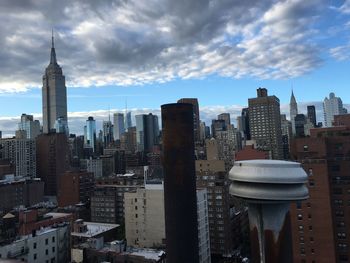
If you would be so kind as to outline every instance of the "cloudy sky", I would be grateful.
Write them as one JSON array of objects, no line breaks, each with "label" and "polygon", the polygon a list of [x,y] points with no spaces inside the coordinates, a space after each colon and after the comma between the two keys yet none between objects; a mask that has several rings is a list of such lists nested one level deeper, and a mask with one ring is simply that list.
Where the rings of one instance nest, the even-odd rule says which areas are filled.
[{"label": "cloudy sky", "polygon": [[164,103],[173,102],[182,97],[198,97],[203,119],[207,121],[223,111],[229,111],[234,117],[247,102],[248,97],[254,97],[256,88],[260,86],[267,87],[270,93],[279,97],[282,104],[282,111],[286,113],[292,85],[303,110],[307,104],[315,103],[321,120],[321,101],[332,91],[346,103],[350,102],[348,89],[350,61],[350,0],[244,0],[150,0],[146,1],[132,0],[59,0],[1,0],[0,5],[1,28],[0,33],[0,127],[4,134],[11,134],[16,128],[16,124],[21,113],[32,113],[39,118],[41,113],[41,82],[43,71],[48,64],[52,27],[54,31],[57,57],[66,77],[68,92],[68,107],[71,131],[81,133],[84,119],[91,114],[100,121],[107,118],[109,107],[113,112],[124,109],[126,99],[129,108],[136,112],[159,112],[159,106]]}]

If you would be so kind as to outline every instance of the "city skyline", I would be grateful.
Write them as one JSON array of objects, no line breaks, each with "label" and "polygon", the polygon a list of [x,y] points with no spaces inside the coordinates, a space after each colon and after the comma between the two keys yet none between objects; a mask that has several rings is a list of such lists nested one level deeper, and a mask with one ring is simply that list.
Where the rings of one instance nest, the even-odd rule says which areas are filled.
[{"label": "city skyline", "polygon": [[[123,110],[126,98],[130,109],[143,109],[158,110],[160,105],[185,97],[197,97],[203,111],[221,113],[220,107],[246,107],[248,98],[254,97],[256,87],[264,87],[281,100],[282,107],[289,102],[292,86],[298,102],[304,102],[308,105],[320,102],[331,92],[342,98],[345,104],[350,102],[346,84],[347,70],[349,63],[349,45],[346,30],[349,25],[349,1],[296,1],[266,1],[262,4],[252,2],[244,3],[228,3],[212,5],[205,3],[200,7],[196,1],[188,2],[189,12],[177,4],[164,4],[172,19],[167,19],[156,7],[156,1],[148,6],[137,3],[118,5],[114,1],[77,3],[63,2],[59,5],[28,2],[26,8],[10,2],[2,2],[0,15],[7,24],[2,33],[5,39],[0,54],[4,62],[0,69],[0,102],[3,106],[0,118],[0,127],[5,133],[13,133],[8,120],[24,113],[36,115],[41,112],[41,81],[42,69],[46,67],[50,46],[52,27],[55,35],[56,50],[67,79],[68,110],[71,116],[79,116],[86,119],[88,112],[97,113],[109,108]],[[245,17],[237,16],[238,10],[250,10]],[[189,24],[181,21],[185,15]],[[200,20],[197,12],[205,14]],[[154,7],[154,14],[146,11]],[[131,14],[144,18],[142,25],[140,19]],[[107,19],[114,16],[112,20],[107,23]],[[80,15],[85,10],[87,15]],[[21,107],[13,107],[20,103]]]}]

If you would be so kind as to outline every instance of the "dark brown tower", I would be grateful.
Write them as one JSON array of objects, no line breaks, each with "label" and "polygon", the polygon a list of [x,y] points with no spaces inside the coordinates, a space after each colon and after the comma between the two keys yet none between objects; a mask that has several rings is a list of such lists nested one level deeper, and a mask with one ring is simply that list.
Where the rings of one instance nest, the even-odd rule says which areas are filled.
[{"label": "dark brown tower", "polygon": [[198,237],[197,214],[195,164],[194,147],[193,116],[193,105],[185,103],[178,103],[176,104],[167,104],[161,106],[163,131],[163,163],[165,175],[164,182],[165,214],[166,242],[167,262],[170,263],[199,263],[198,248]]}]

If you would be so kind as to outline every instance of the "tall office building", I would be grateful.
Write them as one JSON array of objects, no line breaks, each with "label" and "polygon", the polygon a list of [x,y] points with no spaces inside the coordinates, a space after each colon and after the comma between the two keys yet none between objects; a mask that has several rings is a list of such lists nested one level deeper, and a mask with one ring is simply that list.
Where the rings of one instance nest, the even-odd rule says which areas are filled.
[{"label": "tall office building", "polygon": [[15,161],[16,173],[15,171],[16,176],[19,176],[35,178],[36,176],[36,147],[34,139],[27,139],[26,132],[24,131],[16,131],[16,139],[14,140],[15,146]]},{"label": "tall office building", "polygon": [[295,263],[306,262],[333,263],[342,263],[349,262],[350,258],[350,216],[349,196],[350,190],[349,185],[350,181],[349,176],[350,163],[348,158],[350,149],[350,114],[334,116],[335,127],[315,129],[311,130],[310,137],[295,139],[292,144],[292,156],[294,160],[301,163],[308,176],[308,184],[310,195],[309,199],[305,201],[292,206],[291,213],[291,220],[293,244],[293,257]]},{"label": "tall office building", "polygon": [[131,112],[127,112],[125,118],[125,130],[128,130],[131,126],[132,128],[132,123]]},{"label": "tall office building", "polygon": [[113,141],[113,126],[111,121],[103,121],[103,144],[105,148],[110,145]]},{"label": "tall office building", "polygon": [[[113,116],[113,130],[114,140],[120,140],[122,135],[125,131],[124,121],[124,115],[121,113],[115,113]],[[128,123],[126,122],[125,122],[126,125]]]},{"label": "tall office building", "polygon": [[63,133],[67,135],[67,137],[69,136],[69,132],[67,120],[61,117],[60,117],[56,120],[55,125],[55,129],[56,133]]},{"label": "tall office building", "polygon": [[340,97],[336,97],[334,93],[330,93],[328,99],[327,96],[324,100],[323,104],[324,114],[324,121],[325,127],[329,127],[333,126],[332,124],[335,115],[339,115],[347,113],[347,111],[344,107],[343,109],[343,104],[341,99]]},{"label": "tall office building", "polygon": [[270,151],[273,159],[283,159],[281,124],[280,109],[280,103],[279,99],[275,96],[268,96],[267,89],[263,88],[259,88],[257,91],[257,98],[251,98],[248,100],[249,108],[249,123],[251,135],[251,139],[255,140],[258,149]]},{"label": "tall office building", "polygon": [[221,113],[223,114],[219,114],[217,117],[218,120],[224,120],[226,125],[227,128],[230,124],[231,126],[231,122],[230,115],[229,113]]},{"label": "tall office building", "polygon": [[229,255],[233,253],[233,250],[237,248],[233,246],[232,225],[230,209],[229,187],[227,174],[224,161],[215,159],[207,160],[196,160],[196,165],[197,187],[202,187],[207,189],[208,195],[208,206],[210,242],[211,253],[219,255]]},{"label": "tall office building", "polygon": [[245,139],[248,140],[252,139],[251,138],[250,130],[249,117],[249,108],[243,108],[241,114],[241,130],[243,131]]},{"label": "tall office building", "polygon": [[193,105],[193,112],[194,132],[194,136],[195,142],[199,141],[200,139],[200,122],[199,107],[198,100],[195,98],[183,98],[176,101],[179,103],[188,103]]},{"label": "tall office building", "polygon": [[86,121],[86,125],[84,127],[84,147],[87,148],[91,148],[95,153],[96,147],[96,123],[93,117],[90,116]]},{"label": "tall office building", "polygon": [[297,116],[298,112],[298,108],[297,104],[293,91],[292,92],[290,100],[290,118],[292,125],[292,134],[294,135],[296,134],[295,121],[295,117]]},{"label": "tall office building", "polygon": [[29,139],[35,139],[40,133],[40,123],[38,120],[34,120],[33,117],[33,115],[22,114],[21,117],[21,121],[18,125],[18,129],[26,131],[26,138]]},{"label": "tall office building", "polygon": [[43,110],[43,132],[48,133],[55,129],[55,123],[58,118],[62,118],[63,120],[67,121],[67,98],[65,82],[65,77],[62,72],[62,68],[57,64],[57,62],[54,44],[54,39],[52,35],[52,45],[51,50],[50,63],[46,69],[43,78],[42,98]]},{"label": "tall office building", "polygon": [[152,151],[152,149],[154,145],[158,144],[159,131],[158,116],[154,115],[151,113],[147,115],[145,114],[137,115],[135,116],[136,120],[136,130],[137,150],[140,151]]},{"label": "tall office building", "polygon": [[316,111],[315,107],[314,105],[310,105],[308,106],[307,107],[307,116],[309,120],[313,125],[313,127],[316,127],[317,126]]},{"label": "tall office building", "polygon": [[7,160],[15,166],[15,175],[21,177],[27,177],[36,178],[36,150],[35,139],[27,139],[26,132],[25,130],[17,130],[15,138],[3,139],[0,142],[0,148],[2,148],[2,159]]},{"label": "tall office building", "polygon": [[290,147],[290,142],[292,138],[292,126],[291,121],[287,120],[286,116],[285,114],[281,114],[281,124],[282,136],[283,154],[283,159],[285,160],[289,159]]}]

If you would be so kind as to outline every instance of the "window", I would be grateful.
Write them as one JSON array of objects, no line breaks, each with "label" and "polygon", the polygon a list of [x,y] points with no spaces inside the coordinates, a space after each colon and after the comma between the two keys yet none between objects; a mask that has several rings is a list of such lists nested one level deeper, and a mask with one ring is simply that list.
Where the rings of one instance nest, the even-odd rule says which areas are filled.
[{"label": "window", "polygon": [[312,228],[314,227],[310,226],[308,227],[310,231],[314,229]]},{"label": "window", "polygon": [[33,244],[33,249],[36,249],[37,247],[37,243],[35,241]]},{"label": "window", "polygon": [[52,247],[52,251],[54,254],[55,250],[55,247]]},{"label": "window", "polygon": [[308,150],[308,145],[304,145],[303,148],[303,149],[306,153]]},{"label": "window", "polygon": [[55,241],[55,237],[52,237],[52,243],[56,242]]},{"label": "window", "polygon": [[301,209],[302,208],[302,204],[301,201],[297,201],[296,203],[297,209]]},{"label": "window", "polygon": [[47,246],[48,242],[48,239],[45,239],[45,243]]},{"label": "window", "polygon": [[37,255],[36,252],[33,256],[33,259],[36,260],[37,259]]},{"label": "window", "polygon": [[302,220],[303,218],[302,214],[298,214],[297,216],[298,220]]},{"label": "window", "polygon": [[309,176],[312,176],[313,174],[313,169],[311,168],[309,168],[308,173]]},{"label": "window", "polygon": [[46,255],[48,255],[48,249],[46,249],[45,252]]},{"label": "window", "polygon": [[312,237],[310,237],[310,242],[313,242],[314,240],[314,238]]},{"label": "window", "polygon": [[311,187],[315,186],[315,183],[313,179],[310,179],[309,182],[309,186]]}]

